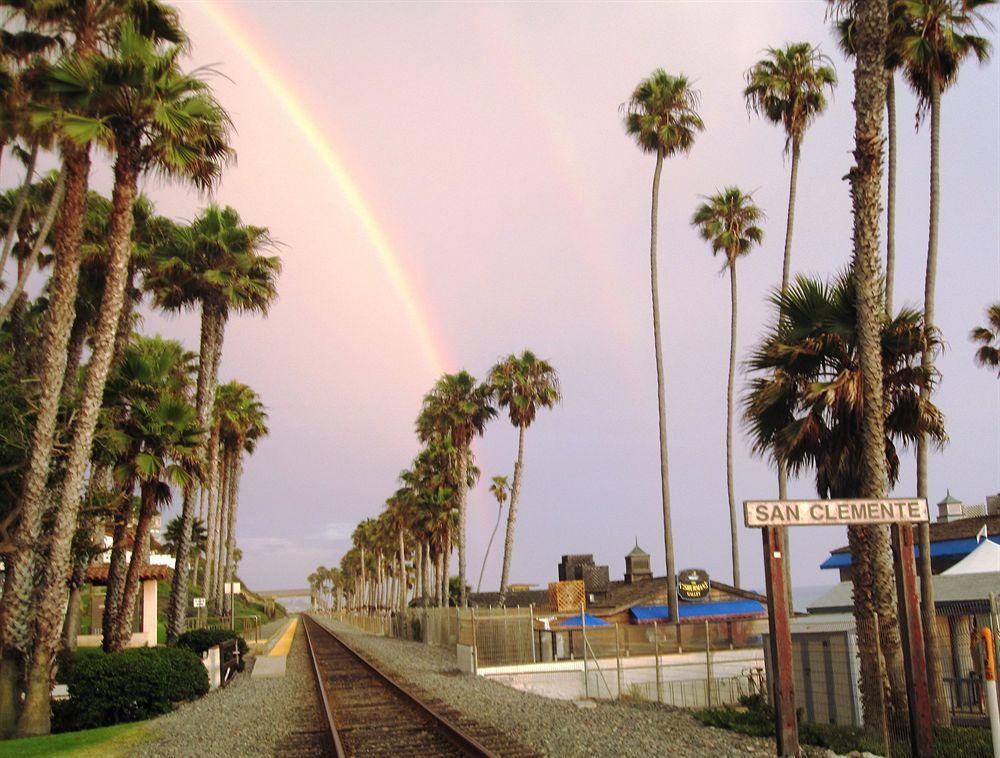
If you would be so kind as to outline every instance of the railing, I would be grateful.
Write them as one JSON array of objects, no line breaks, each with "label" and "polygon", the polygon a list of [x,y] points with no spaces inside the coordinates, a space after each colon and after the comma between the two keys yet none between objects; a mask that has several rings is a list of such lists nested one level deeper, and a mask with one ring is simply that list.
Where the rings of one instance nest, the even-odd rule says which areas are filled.
[{"label": "railing", "polygon": [[220,616],[188,617],[185,621],[185,630],[190,631],[198,629],[230,629],[236,631],[248,642],[259,642],[261,635],[261,625],[259,616],[255,615],[235,616]]}]

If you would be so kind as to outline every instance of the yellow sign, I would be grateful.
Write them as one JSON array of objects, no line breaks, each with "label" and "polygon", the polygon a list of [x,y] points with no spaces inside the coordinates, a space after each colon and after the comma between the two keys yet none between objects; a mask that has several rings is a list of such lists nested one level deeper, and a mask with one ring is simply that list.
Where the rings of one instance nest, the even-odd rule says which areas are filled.
[{"label": "yellow sign", "polygon": [[885,523],[908,523],[925,522],[929,520],[927,501],[922,498],[904,499],[866,499],[779,501],[744,501],[746,527],[771,527],[874,524]]}]

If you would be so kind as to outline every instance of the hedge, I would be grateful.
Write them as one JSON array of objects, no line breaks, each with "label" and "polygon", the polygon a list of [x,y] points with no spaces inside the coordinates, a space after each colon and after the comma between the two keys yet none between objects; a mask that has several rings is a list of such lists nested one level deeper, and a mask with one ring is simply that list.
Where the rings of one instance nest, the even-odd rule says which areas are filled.
[{"label": "hedge", "polygon": [[245,655],[248,651],[248,646],[245,640],[234,631],[225,629],[199,629],[186,632],[179,636],[176,643],[176,647],[190,649],[201,656],[210,648],[228,640],[237,639],[238,648],[241,655]]},{"label": "hedge", "polygon": [[82,658],[77,661],[68,679],[69,700],[54,703],[54,731],[65,731],[105,726],[150,718],[170,711],[174,703],[196,699],[209,691],[208,673],[198,655],[187,649],[162,648],[135,648],[112,654]]}]

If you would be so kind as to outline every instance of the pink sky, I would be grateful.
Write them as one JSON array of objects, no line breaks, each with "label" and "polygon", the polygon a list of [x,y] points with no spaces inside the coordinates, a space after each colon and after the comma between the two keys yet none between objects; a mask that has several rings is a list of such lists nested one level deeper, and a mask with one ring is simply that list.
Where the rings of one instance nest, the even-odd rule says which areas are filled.
[{"label": "pink sky", "polygon": [[[853,125],[851,68],[837,53],[819,3],[517,4],[331,4],[285,1],[224,3],[303,106],[350,173],[402,263],[450,370],[464,368],[481,377],[499,355],[529,347],[559,368],[566,401],[530,428],[512,579],[545,584],[563,553],[591,552],[617,576],[636,537],[663,572],[655,388],[648,287],[648,206],[653,161],[626,138],[617,109],[638,80],[657,66],[690,76],[702,93],[706,129],[689,157],[667,162],[661,197],[661,298],[664,309],[672,487],[678,567],[703,566],[724,581],[730,576],[724,445],[729,302],[719,263],[687,223],[700,195],[735,182],[750,191],[769,215],[765,244],[740,266],[740,355],[744,357],[770,314],[763,299],[780,278],[788,170],[781,131],[746,115],[741,76],[766,46],[801,40],[819,43],[834,58],[841,82],[828,111],[807,134],[803,150],[793,256],[793,271],[833,275],[849,261],[851,222],[847,183]],[[418,448],[411,430],[423,394],[436,379],[415,327],[379,261],[370,237],[300,130],[231,38],[195,1],[179,5],[194,44],[192,63],[218,67],[217,92],[236,122],[239,164],[227,173],[216,196],[283,242],[280,299],[268,319],[234,319],[227,334],[221,375],[255,386],[270,409],[272,433],[245,467],[238,536],[245,555],[242,573],[252,587],[301,586],[316,564],[336,565],[356,521],[376,513]],[[938,401],[946,414],[952,442],[930,462],[931,499],[946,491],[974,503],[1000,488],[1000,393],[995,375],[974,366],[967,334],[1000,290],[998,64],[969,65],[943,102],[941,251],[938,290],[939,324],[947,341]],[[921,305],[926,243],[928,134],[913,131],[914,99],[899,85],[898,304]],[[484,481],[470,499],[470,573],[475,580],[496,511],[484,483],[512,469],[516,438],[504,416],[476,446]],[[797,530],[792,543],[797,585],[834,581],[817,566],[846,536],[840,528]],[[735,471],[738,499],[772,497],[777,489],[767,463],[750,457],[740,432]],[[150,179],[146,188],[164,214],[190,219],[205,200]],[[758,533],[740,530],[745,584],[763,585]],[[145,326],[197,345],[196,320],[149,315]],[[483,588],[496,589],[501,554],[495,545]],[[898,494],[914,495],[913,465],[907,463]],[[808,478],[791,487],[794,495],[815,496]]]}]

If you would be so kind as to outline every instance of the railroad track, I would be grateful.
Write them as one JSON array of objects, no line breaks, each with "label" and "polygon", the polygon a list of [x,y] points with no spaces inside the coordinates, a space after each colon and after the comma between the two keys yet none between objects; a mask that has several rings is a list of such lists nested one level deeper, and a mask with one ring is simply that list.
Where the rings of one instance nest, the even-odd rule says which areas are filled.
[{"label": "railroad track", "polygon": [[302,622],[324,712],[336,756],[508,756],[525,756],[534,755],[496,730],[481,725],[440,703],[418,695],[398,683],[340,639],[336,634],[304,614]]}]

